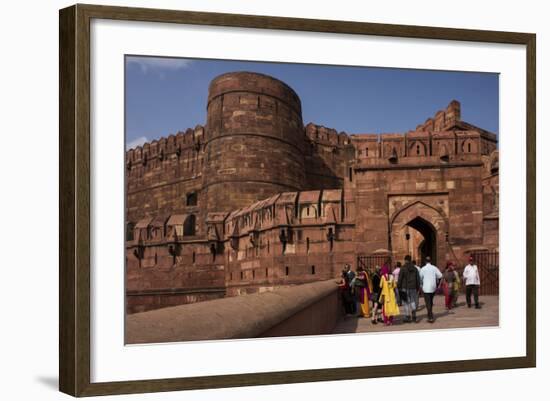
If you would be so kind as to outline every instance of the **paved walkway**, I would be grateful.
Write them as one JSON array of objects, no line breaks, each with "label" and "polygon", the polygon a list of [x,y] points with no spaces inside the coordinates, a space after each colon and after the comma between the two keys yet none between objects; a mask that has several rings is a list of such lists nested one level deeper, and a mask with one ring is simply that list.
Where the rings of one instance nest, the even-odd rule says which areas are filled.
[{"label": "paved walkway", "polygon": [[[498,296],[484,296],[480,297],[480,303],[483,309],[468,308],[465,303],[464,294],[460,296],[457,308],[447,311],[444,306],[444,296],[436,296],[434,303],[434,314],[436,321],[432,324],[427,322],[427,313],[423,299],[420,302],[420,307],[417,313],[418,323],[402,323],[402,316],[395,317],[393,326],[386,326],[382,323],[372,324],[371,319],[346,316],[341,319],[335,328],[334,333],[337,334],[359,332],[371,332],[392,331],[415,330],[481,327],[498,326],[499,318],[499,300]],[[403,311],[402,306],[399,310]]]}]

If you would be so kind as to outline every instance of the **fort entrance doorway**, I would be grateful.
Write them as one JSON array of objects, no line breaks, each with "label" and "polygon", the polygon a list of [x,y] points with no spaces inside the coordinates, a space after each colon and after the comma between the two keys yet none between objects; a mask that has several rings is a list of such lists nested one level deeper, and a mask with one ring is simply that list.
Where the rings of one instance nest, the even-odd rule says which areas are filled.
[{"label": "fort entrance doorway", "polygon": [[416,260],[418,265],[423,265],[428,255],[433,261],[437,260],[437,242],[435,228],[428,222],[420,217],[417,217],[407,223],[405,231],[405,239],[407,242],[408,254],[412,256],[413,260]]},{"label": "fort entrance doorway", "polygon": [[442,211],[430,205],[423,202],[418,201],[410,203],[394,214],[390,220],[390,231],[391,249],[395,262],[399,261],[403,262],[405,256],[410,255],[417,264],[421,265],[425,263],[425,259],[429,256],[434,264],[439,265],[444,262],[445,256],[445,244],[447,232],[447,221]]}]

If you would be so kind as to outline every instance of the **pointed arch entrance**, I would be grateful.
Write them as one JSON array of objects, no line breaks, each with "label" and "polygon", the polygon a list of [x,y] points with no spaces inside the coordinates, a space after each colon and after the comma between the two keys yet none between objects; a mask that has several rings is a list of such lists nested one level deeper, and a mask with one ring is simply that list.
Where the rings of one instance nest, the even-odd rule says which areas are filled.
[{"label": "pointed arch entrance", "polygon": [[402,261],[406,255],[410,255],[416,260],[419,265],[424,263],[426,257],[429,256],[433,263],[441,267],[444,263],[446,256],[446,244],[448,229],[448,224],[447,219],[443,211],[424,202],[418,201],[409,204],[397,211],[390,219],[390,232],[391,249],[396,261]]},{"label": "pointed arch entrance", "polygon": [[[426,256],[429,256],[433,261],[437,260],[437,233],[432,224],[422,218],[417,216],[414,219],[407,223],[408,229],[408,238],[408,249],[410,255],[419,262],[425,260]],[[411,234],[411,229],[417,231]]]}]

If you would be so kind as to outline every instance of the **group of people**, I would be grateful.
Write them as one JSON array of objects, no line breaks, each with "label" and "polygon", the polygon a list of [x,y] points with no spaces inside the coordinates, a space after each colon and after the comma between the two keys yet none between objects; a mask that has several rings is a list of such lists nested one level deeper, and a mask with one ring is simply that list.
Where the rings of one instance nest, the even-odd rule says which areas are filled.
[{"label": "group of people", "polygon": [[348,263],[341,274],[340,288],[342,300],[346,314],[362,317],[370,317],[373,324],[383,323],[387,325],[393,325],[394,317],[401,314],[400,306],[403,308],[403,323],[418,322],[417,315],[420,294],[423,294],[429,324],[435,321],[433,312],[434,296],[440,289],[445,297],[445,307],[449,310],[457,306],[458,296],[463,282],[466,287],[466,300],[468,307],[472,307],[471,299],[473,294],[475,308],[480,310],[479,297],[480,280],[478,268],[471,257],[464,269],[462,280],[453,262],[447,262],[443,273],[431,263],[430,257],[426,257],[424,266],[419,268],[408,254],[404,259],[404,263],[397,262],[395,268],[391,271],[391,261],[389,257],[382,266],[376,266],[374,271],[366,271],[359,266],[355,272]]}]

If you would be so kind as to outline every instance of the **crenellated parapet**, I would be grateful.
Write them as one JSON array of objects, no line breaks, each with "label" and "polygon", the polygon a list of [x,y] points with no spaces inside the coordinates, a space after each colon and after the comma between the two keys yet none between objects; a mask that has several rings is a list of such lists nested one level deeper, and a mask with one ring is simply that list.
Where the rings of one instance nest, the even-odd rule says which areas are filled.
[{"label": "crenellated parapet", "polygon": [[171,134],[166,137],[162,137],[135,147],[126,151],[126,166],[129,171],[140,165],[144,167],[151,166],[151,162],[157,161],[162,162],[168,161],[175,158],[180,158],[186,151],[199,152],[204,141],[204,127],[198,124],[194,129],[189,128],[185,131],[180,131],[175,134]]},{"label": "crenellated parapet", "polygon": [[415,130],[404,133],[362,134],[352,134],[350,138],[355,150],[355,158],[357,162],[369,165],[378,164],[385,165],[415,163],[444,163],[480,160],[481,156],[491,154],[497,147],[497,136],[485,130],[460,120],[461,113],[459,101],[453,100],[445,110],[440,110],[432,117],[427,119],[425,123],[418,125]]},{"label": "crenellated parapet", "polygon": [[439,110],[434,116],[427,119],[423,124],[419,124],[414,131],[429,132],[440,131],[444,131],[450,129],[456,125],[461,121],[461,106],[459,102],[453,99],[449,104],[445,110]]},{"label": "crenellated parapet", "polygon": [[345,132],[339,132],[335,129],[326,127],[312,123],[308,123],[305,127],[305,133],[307,138],[313,143],[318,145],[338,147],[345,147],[351,143],[350,138]]}]

